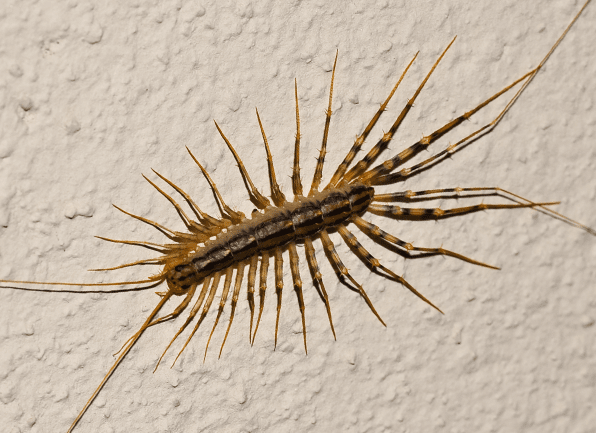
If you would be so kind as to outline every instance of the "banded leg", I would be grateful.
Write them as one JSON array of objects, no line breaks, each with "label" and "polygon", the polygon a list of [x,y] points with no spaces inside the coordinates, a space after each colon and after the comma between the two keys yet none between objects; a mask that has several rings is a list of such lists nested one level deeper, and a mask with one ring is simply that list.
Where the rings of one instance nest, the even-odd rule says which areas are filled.
[{"label": "banded leg", "polygon": [[[457,147],[467,142],[474,137],[485,132],[488,133],[492,131],[512,106],[527,87],[555,50],[584,10],[589,1],[587,1],[541,61],[539,65],[519,80],[517,82],[522,81],[525,77],[529,77],[523,84],[506,106],[492,122],[483,126],[454,145],[451,145],[441,153],[441,156],[453,153]],[[389,176],[388,171],[376,170],[382,166],[379,166],[370,172],[366,174],[360,179],[374,185],[382,183],[391,183],[398,180],[404,176],[397,173]],[[482,107],[486,105],[495,98],[489,98],[488,102],[481,104]],[[387,165],[394,165],[388,170],[390,171],[395,167],[395,163]],[[435,156],[426,161],[435,160]],[[383,165],[392,161],[387,160]],[[424,136],[423,141],[429,138]]]},{"label": "banded leg", "polygon": [[281,247],[277,247],[274,251],[274,258],[275,278],[277,301],[277,310],[275,330],[274,351],[277,345],[278,327],[282,303],[283,283],[283,258],[282,251]]},{"label": "banded leg", "polygon": [[327,257],[334,268],[339,281],[344,282],[346,277],[350,280],[350,282],[356,286],[360,294],[365,300],[370,309],[382,324],[386,327],[386,325],[376,311],[364,289],[360,284],[355,281],[339,257],[329,236],[326,230],[321,230],[320,235],[324,247],[327,252]]},{"label": "banded leg", "polygon": [[232,223],[237,224],[241,222],[246,216],[241,212],[237,212],[233,210],[226,204],[213,181],[210,176],[204,168],[198,161],[194,156],[188,147],[186,147],[187,151],[195,162],[199,167],[202,173],[208,182],[212,191],[213,191],[219,210],[223,217],[232,221]]},{"label": "banded leg", "polygon": [[179,194],[183,196],[185,200],[201,224],[202,224],[208,227],[212,226],[219,227],[225,227],[225,225],[219,220],[203,212],[196,204],[188,194],[175,184],[166,178],[156,171],[152,169],[155,174],[167,183],[179,193]]},{"label": "banded leg", "polygon": [[[471,187],[465,188],[457,187],[452,188],[429,190],[413,192],[409,190],[395,193],[375,195],[373,201],[406,201],[416,197],[423,197],[429,195],[444,193],[454,193],[457,197],[463,192],[479,192],[481,196],[488,196],[493,195],[502,196],[513,201],[521,200],[529,203],[533,202],[521,196],[506,190],[499,187]],[[549,208],[542,206],[537,206],[536,210],[570,225],[583,230],[593,235],[596,235],[595,230],[576,221]],[[426,200],[432,200],[445,197],[431,197]]]},{"label": "banded leg", "polygon": [[257,190],[250,177],[241,159],[233,147],[220,128],[218,124],[214,121],[216,127],[218,131],[227,145],[229,149],[232,153],[238,165],[250,198],[255,205],[261,209],[264,209],[270,205],[269,200],[265,197]]},{"label": "banded leg", "polygon": [[363,173],[386,148],[403,121],[409,112],[418,96],[443,57],[455,41],[456,37],[455,36],[433,65],[431,69],[417,89],[413,96],[406,104],[388,132],[383,135],[383,136],[361,161],[358,162],[344,177],[344,182],[347,183]]},{"label": "banded leg", "polygon": [[220,350],[218,359],[220,358],[230,329],[233,321],[236,307],[242,282],[244,273],[245,262],[237,264],[237,271],[234,289],[231,302],[231,310],[229,322]]},{"label": "banded leg", "polygon": [[295,78],[295,95],[296,117],[296,134],[294,152],[294,159],[292,177],[292,184],[293,192],[294,196],[303,196],[303,190],[302,183],[300,177],[300,168],[299,164],[300,156],[300,123],[299,110],[297,88],[297,81]]},{"label": "banded leg", "polygon": [[206,356],[211,339],[217,325],[224,308],[227,298],[232,279],[232,276],[234,268],[230,267],[226,270],[224,286],[217,315],[211,332],[209,336],[208,341],[206,345],[204,356],[204,361],[205,363]]},{"label": "banded leg", "polygon": [[[484,132],[488,133],[493,130],[503,117],[509,110],[533,79],[555,50],[584,10],[588,3],[587,1],[575,17],[542,60],[538,66],[516,82],[506,88],[477,107],[474,112],[485,106],[502,93],[527,77],[528,78],[522,85],[505,107],[494,120],[480,128],[454,145],[451,145],[441,153],[440,151],[441,156],[455,152],[457,147]],[[383,183],[390,183],[403,176],[397,176],[387,175],[388,171],[377,170],[380,165],[360,179],[366,181],[376,178],[380,181],[379,174],[383,174]],[[438,156],[429,158],[428,163],[435,160]],[[429,138],[424,136],[423,141]],[[395,167],[392,167],[388,170],[390,171]],[[377,184],[375,181],[370,184]],[[447,123],[446,127],[451,125]],[[434,132],[436,133],[440,131],[440,130]],[[377,173],[372,172],[377,171]]]},{"label": "banded leg", "polygon": [[302,282],[299,271],[299,258],[295,242],[291,242],[288,246],[291,272],[295,291],[297,296],[299,307],[301,314],[303,335],[305,352],[307,354],[306,332],[305,321],[305,306],[303,296],[302,286]]},{"label": "banded leg", "polygon": [[148,178],[144,175],[142,175],[145,180],[149,183],[171,203],[175,208],[179,216],[189,231],[196,234],[201,236],[201,239],[205,240],[210,237],[210,231],[205,227],[191,220],[180,206],[171,196],[166,193],[153,182]]},{"label": "banded leg", "polygon": [[[534,69],[515,81],[480,104],[473,109],[465,113],[428,135],[418,141],[392,158],[377,166],[368,172],[360,176],[360,180],[375,185],[397,182],[403,178],[408,176],[414,171],[420,171],[421,168],[430,164],[434,161],[440,162],[444,157],[449,156],[457,151],[458,147],[470,142],[471,139],[481,134],[490,132],[497,124],[517,99],[520,93],[538,70]],[[420,163],[392,174],[389,173],[424,150],[431,144],[460,124],[465,120],[469,119],[472,115],[524,80],[526,81],[517,92],[509,101],[503,110],[490,122],[470,134],[456,143],[450,145],[445,149]]]},{"label": "banded leg", "polygon": [[267,278],[269,262],[269,255],[266,251],[262,253],[260,272],[259,293],[259,301],[260,301],[258,318],[255,326],[255,330],[253,335],[251,345],[253,345],[255,340],[258,329],[264,306],[266,290],[267,288]]},{"label": "banded leg", "polygon": [[559,204],[561,202],[544,202],[542,203],[516,204],[515,205],[497,204],[481,204],[457,208],[448,209],[434,208],[404,208],[399,206],[387,205],[379,205],[373,204],[369,205],[368,210],[373,213],[384,216],[393,217],[399,219],[413,219],[417,220],[432,219],[440,219],[491,209],[506,209],[523,208],[553,205]]},{"label": "banded leg", "polygon": [[209,293],[199,319],[193,330],[190,335],[187,339],[183,347],[178,354],[176,358],[172,364],[172,368],[174,366],[177,360],[183,352],[202,323],[206,316],[209,310],[213,300],[216,291],[218,287],[221,276],[221,272],[216,272],[213,277],[213,279]]},{"label": "banded leg", "polygon": [[413,258],[417,257],[410,254],[410,251],[418,251],[432,255],[441,255],[450,256],[472,264],[481,266],[497,270],[501,269],[500,268],[486,264],[482,262],[474,260],[470,258],[443,248],[434,248],[414,247],[411,243],[405,242],[394,236],[384,231],[377,226],[369,222],[358,216],[356,216],[351,219],[360,229],[374,240],[378,242],[383,241],[394,244],[400,247],[409,258]]},{"label": "banded leg", "polygon": [[329,102],[326,114],[326,118],[323,137],[322,144],[317,162],[312,184],[310,189],[309,196],[313,196],[318,190],[322,178],[322,174],[325,156],[326,156],[326,148],[330,123],[332,112],[332,100],[334,77],[338,54],[337,50],[333,66],[329,97]]},{"label": "banded leg", "polygon": [[249,343],[252,345],[252,333],[254,313],[255,309],[254,296],[254,290],[256,278],[256,274],[258,265],[258,255],[251,256],[248,274],[247,295],[247,300],[249,305],[250,313]]},{"label": "banded leg", "polygon": [[318,263],[316,259],[314,247],[310,238],[304,240],[305,249],[305,253],[311,274],[313,279],[313,283],[320,288],[323,299],[326,309],[331,329],[335,340],[336,340],[336,334],[334,329],[330,307],[329,299],[324,285],[322,279],[322,275],[319,268]]},{"label": "banded leg", "polygon": [[422,300],[442,314],[444,314],[441,310],[420,293],[402,277],[380,264],[379,260],[375,258],[359,243],[354,235],[344,226],[340,224],[338,231],[344,240],[356,255],[366,262],[373,270],[378,272],[379,269],[385,272],[388,275],[380,274],[388,278],[387,275],[399,282]]},{"label": "banded leg", "polygon": [[388,104],[407,72],[419,53],[418,51],[412,59],[387,97],[373,117],[363,132],[356,139],[351,149],[337,169],[328,185],[324,188],[327,189],[335,187],[344,175],[347,169],[359,151],[369,134],[376,124],[381,115],[385,110]]},{"label": "banded leg", "polygon": [[286,201],[285,195],[282,193],[276,180],[275,172],[272,157],[268,143],[261,120],[257,109],[256,113],[259,125],[262,135],[265,146],[267,157],[268,164],[271,193],[272,198],[276,206],[282,206]]},{"label": "banded leg", "polygon": [[157,363],[155,367],[154,372],[156,371],[160,364],[163,358],[173,343],[177,338],[186,328],[195,317],[202,304],[207,292],[210,283],[212,278],[211,276],[207,276],[204,281],[202,288],[198,298],[190,312],[189,316],[185,322],[180,328],[168,345],[162,354]]}]

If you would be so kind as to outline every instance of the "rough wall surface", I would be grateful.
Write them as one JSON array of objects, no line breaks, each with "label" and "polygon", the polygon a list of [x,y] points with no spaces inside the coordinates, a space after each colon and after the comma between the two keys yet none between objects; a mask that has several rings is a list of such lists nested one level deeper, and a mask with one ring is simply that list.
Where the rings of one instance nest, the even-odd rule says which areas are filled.
[{"label": "rough wall surface", "polygon": [[[246,212],[252,210],[233,160],[211,121],[215,118],[236,147],[261,191],[269,191],[265,155],[254,112],[257,104],[272,148],[279,181],[288,196],[295,129],[293,82],[297,77],[301,109],[303,181],[309,186],[322,134],[333,57],[339,51],[325,179],[330,175],[418,49],[421,53],[369,140],[373,143],[388,127],[443,48],[456,33],[459,37],[428,83],[387,153],[396,152],[467,110],[537,65],[582,5],[575,0],[513,1],[242,1],[23,1],[3,0],[0,13],[0,279],[90,282],[142,279],[153,271],[147,267],[93,275],[85,269],[110,266],[148,257],[144,250],[102,242],[92,235],[161,242],[160,234],[114,210],[112,203],[173,228],[183,228],[173,208],[139,175],[156,169],[188,191],[208,212],[217,213],[210,192],[183,146],[189,146],[207,167],[229,203]],[[359,296],[340,284],[315,241],[339,339],[333,341],[323,304],[312,286],[301,246],[299,250],[305,291],[309,352],[304,354],[299,313],[287,263],[279,346],[273,351],[275,300],[271,273],[265,314],[253,348],[248,344],[248,311],[244,292],[221,360],[217,356],[230,309],[226,309],[203,365],[204,342],[215,318],[213,310],[175,367],[168,369],[183,341],[178,341],[154,375],[156,361],[184,319],[148,330],[107,384],[77,428],[82,432],[288,432],[292,431],[407,432],[591,432],[596,424],[596,308],[595,289],[596,238],[534,210],[484,212],[437,222],[399,222],[368,216],[385,230],[419,246],[442,246],[502,267],[498,272],[442,257],[406,261],[353,230],[368,249],[442,308],[443,317],[400,286],[371,274],[335,235],[331,235],[351,273],[364,285],[388,327],[382,327]],[[426,173],[382,191],[464,186],[500,186],[537,201],[561,200],[557,211],[596,228],[595,59],[596,4],[592,4],[497,129]],[[159,299],[152,291],[105,295],[37,293],[0,289],[0,424],[5,432],[59,432],[67,429],[114,360],[111,355],[142,323]],[[490,121],[507,102],[505,96],[430,148],[417,162]],[[446,208],[481,201],[472,199],[434,203]]]}]

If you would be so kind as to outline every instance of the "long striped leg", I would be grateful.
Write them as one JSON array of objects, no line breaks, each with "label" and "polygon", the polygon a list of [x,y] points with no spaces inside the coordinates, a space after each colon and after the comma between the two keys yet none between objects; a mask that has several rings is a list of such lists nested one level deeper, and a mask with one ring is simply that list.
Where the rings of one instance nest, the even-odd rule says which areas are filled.
[{"label": "long striped leg", "polygon": [[221,276],[221,272],[216,272],[213,277],[213,279],[209,293],[199,319],[193,330],[190,335],[187,339],[183,347],[178,354],[171,367],[173,367],[178,359],[181,355],[193,337],[205,318],[209,310],[211,305],[214,298],[215,293],[218,287]]},{"label": "long striped leg", "polygon": [[314,247],[310,238],[304,240],[305,249],[305,253],[307,261],[315,286],[318,286],[321,292],[328,316],[329,321],[332,332],[335,340],[336,340],[336,336],[333,324],[329,301],[329,299],[324,285],[322,279],[322,275],[319,268],[318,263],[316,259]]},{"label": "long striped leg", "polygon": [[379,273],[387,278],[387,274],[392,279],[394,279],[403,285],[422,300],[442,314],[445,314],[425,297],[421,294],[402,277],[396,274],[384,266],[380,264],[379,260],[375,258],[359,243],[354,235],[344,226],[340,224],[338,231],[344,240],[356,255],[366,262],[373,270],[378,272],[379,269],[385,272],[386,274]]},{"label": "long striped leg", "polygon": [[268,164],[271,194],[273,200],[276,206],[280,206],[287,201],[284,195],[281,191],[277,182],[276,179],[273,161],[272,157],[268,143],[261,120],[257,109],[256,113],[259,125],[262,135],[265,146],[267,157]]},{"label": "long striped leg", "polygon": [[[476,196],[487,196],[494,195],[501,196],[513,201],[521,200],[529,203],[533,202],[521,196],[506,190],[499,187],[471,187],[465,188],[457,187],[452,188],[429,190],[413,192],[409,190],[395,193],[375,195],[373,201],[407,201],[419,197],[444,193],[454,193],[457,197],[463,192],[480,192]],[[547,207],[537,206],[536,210],[575,227],[583,230],[593,235],[596,235],[595,230],[580,223]],[[432,200],[444,197],[434,197],[424,198],[427,200]]]},{"label": "long striped leg", "polygon": [[381,105],[363,132],[356,139],[351,149],[337,169],[328,185],[324,188],[327,189],[335,187],[344,175],[347,169],[359,151],[369,134],[376,124],[381,115],[385,110],[388,104],[407,72],[419,53],[418,51],[408,65],[391,91],[389,95]]},{"label": "long striped leg", "polygon": [[411,254],[410,251],[417,251],[431,255],[443,255],[453,257],[469,263],[497,270],[500,268],[477,261],[465,256],[440,247],[441,248],[434,248],[414,247],[411,243],[402,241],[402,240],[384,231],[377,226],[369,222],[358,216],[356,216],[351,219],[358,227],[361,230],[368,235],[374,240],[378,242],[383,241],[394,244],[403,249],[404,253],[407,257],[412,258],[418,257]]},{"label": "long striped leg", "polygon": [[236,277],[234,289],[231,302],[231,310],[229,322],[220,350],[218,359],[220,358],[230,329],[233,321],[236,307],[242,282],[244,273],[244,268],[246,263],[243,262],[238,264]]},{"label": "long striped leg", "polygon": [[205,363],[206,356],[211,338],[219,321],[221,315],[223,311],[227,298],[230,286],[231,286],[232,276],[234,268],[230,266],[226,271],[225,277],[224,288],[222,293],[219,307],[217,315],[211,332],[209,336],[208,341],[206,345],[204,356],[204,361]]},{"label": "long striped leg", "polygon": [[265,197],[257,190],[250,177],[241,159],[233,147],[220,128],[218,124],[214,121],[217,129],[227,145],[229,149],[232,153],[237,163],[244,181],[246,187],[251,201],[258,207],[261,209],[264,209],[270,205],[269,200]]},{"label": "long striped leg", "polygon": [[399,219],[412,219],[416,220],[435,219],[441,219],[480,211],[490,209],[505,209],[524,208],[559,204],[561,202],[543,202],[541,203],[517,204],[513,205],[499,204],[481,204],[457,208],[448,209],[434,208],[406,208],[398,206],[388,205],[379,205],[373,204],[369,205],[368,210],[373,213],[384,216],[393,217]]},{"label": "long striped leg", "polygon": [[[501,90],[471,110],[459,116],[433,132],[429,135],[425,136],[413,145],[397,154],[397,155],[377,166],[371,170],[359,176],[359,181],[375,184],[382,176],[387,174],[424,150],[431,144],[445,134],[459,125],[481,109],[522,81],[531,79],[531,76],[538,71],[534,69]],[[477,135],[496,124],[499,120],[511,106],[512,102],[516,100],[519,93],[519,90],[509,102],[501,113],[490,123],[482,127],[459,142],[455,145],[449,146],[454,149],[458,145],[468,141],[473,137]]]},{"label": "long striped leg", "polygon": [[188,318],[175,335],[170,342],[162,354],[155,367],[154,372],[156,371],[160,364],[163,358],[173,343],[177,338],[186,328],[195,317],[202,304],[207,292],[210,283],[212,278],[211,276],[205,278],[202,288],[201,292],[190,313]]},{"label": "long striped leg", "polygon": [[252,344],[252,334],[254,313],[255,309],[254,296],[254,290],[256,278],[256,274],[258,265],[258,255],[254,255],[250,260],[250,264],[248,273],[247,296],[247,300],[249,305],[250,313],[249,343]]},{"label": "long striped leg", "polygon": [[181,195],[182,195],[189,206],[197,217],[200,222],[207,227],[213,226],[218,227],[225,227],[225,225],[219,220],[203,212],[196,204],[188,194],[175,184],[156,171],[152,169],[155,174],[167,183],[173,188]]},{"label": "long striped leg", "polygon": [[204,240],[208,239],[211,235],[211,230],[191,220],[188,216],[180,206],[171,196],[166,193],[153,182],[148,178],[144,175],[142,175],[145,180],[149,183],[171,203],[175,208],[179,216],[189,231],[196,234],[201,235],[201,239]]},{"label": "long striped leg", "polygon": [[300,156],[300,141],[301,137],[300,132],[300,123],[299,110],[297,88],[297,81],[295,78],[295,95],[296,117],[296,132],[294,152],[294,159],[292,177],[292,182],[293,194],[296,196],[303,196],[303,190],[302,183],[300,177],[300,168],[299,164]]},{"label": "long striped leg", "polygon": [[388,132],[383,135],[383,136],[361,161],[358,162],[344,177],[344,182],[349,182],[364,172],[387,147],[389,143],[405,118],[430,77],[446,53],[454,42],[456,38],[454,38],[436,61],[412,97],[406,104]]},{"label": "long striped leg", "polygon": [[258,329],[264,306],[266,290],[267,288],[267,278],[269,263],[269,255],[266,251],[262,253],[261,265],[260,270],[259,293],[259,301],[260,301],[258,318],[255,326],[255,330],[253,335],[251,345],[253,345],[255,340]]},{"label": "long striped leg", "polygon": [[[477,111],[514,85],[528,77],[527,79],[506,106],[493,121],[485,125],[454,145],[451,145],[441,153],[441,156],[455,152],[456,148],[482,133],[488,133],[492,131],[530,83],[555,50],[584,10],[588,3],[587,1],[562,34],[541,61],[539,65],[515,83],[509,86],[474,109],[473,112]],[[397,157],[387,161],[381,165],[387,164],[384,170],[380,165],[364,176],[360,179],[368,182],[373,181],[372,184],[378,184],[372,180],[376,178],[380,181],[379,175],[383,175],[383,183],[390,183],[401,177],[399,176],[386,175],[399,164],[400,160],[394,161]],[[429,136],[423,138],[421,142],[437,139],[432,136],[438,134],[442,135],[448,130],[455,126],[449,126],[459,120],[456,119]],[[435,160],[437,157],[431,157],[428,161]],[[469,114],[467,112],[464,117]]]},{"label": "long striped leg", "polygon": [[280,246],[274,250],[274,258],[275,278],[277,301],[277,310],[275,330],[274,351],[277,345],[278,327],[282,303],[283,283],[283,259],[282,250]]},{"label": "long striped leg", "polygon": [[309,196],[314,195],[318,190],[322,177],[323,166],[326,153],[326,148],[330,123],[332,112],[331,108],[332,106],[332,100],[334,77],[338,54],[338,52],[336,52],[333,68],[329,96],[329,102],[326,114],[326,118],[323,137],[322,144],[317,162],[312,184],[310,189]]},{"label": "long striped leg", "polygon": [[301,314],[303,334],[305,353],[307,354],[306,334],[305,319],[305,308],[303,296],[302,286],[302,282],[299,271],[299,258],[295,242],[291,242],[288,246],[291,272],[295,291],[297,296],[299,307]]},{"label": "long striped leg", "polygon": [[327,253],[327,257],[335,270],[338,278],[341,282],[345,282],[346,276],[350,281],[350,282],[356,286],[360,294],[365,300],[371,310],[382,324],[386,326],[384,322],[380,317],[376,311],[364,289],[360,284],[355,281],[339,257],[329,236],[326,230],[321,230],[320,235],[324,247]]},{"label": "long striped leg", "polygon": [[188,147],[186,147],[187,151],[195,162],[199,167],[202,173],[208,182],[216,200],[216,202],[223,217],[232,221],[232,223],[237,224],[241,222],[246,216],[241,212],[237,212],[233,210],[226,204],[218,190],[216,185],[202,165],[198,161],[194,156]]}]

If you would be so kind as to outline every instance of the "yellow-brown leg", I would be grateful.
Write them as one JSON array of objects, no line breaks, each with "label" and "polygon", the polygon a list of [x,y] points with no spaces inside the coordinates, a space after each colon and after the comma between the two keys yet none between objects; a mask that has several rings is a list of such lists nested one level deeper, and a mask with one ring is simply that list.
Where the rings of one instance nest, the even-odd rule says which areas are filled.
[{"label": "yellow-brown leg", "polygon": [[371,237],[374,241],[385,241],[399,246],[407,256],[413,258],[418,257],[411,254],[411,251],[417,251],[431,255],[442,255],[454,257],[472,264],[498,270],[500,268],[477,261],[463,255],[442,248],[434,248],[414,247],[410,242],[405,242],[394,236],[382,230],[377,226],[369,222],[358,216],[352,217],[352,220],[360,229]]},{"label": "yellow-brown leg", "polygon": [[267,286],[267,278],[269,263],[269,255],[266,251],[261,253],[262,255],[260,271],[259,292],[259,312],[256,324],[254,333],[252,339],[251,345],[254,344],[254,340],[255,340],[264,307],[265,297]]},{"label": "yellow-brown leg", "polygon": [[355,237],[345,226],[341,225],[338,230],[344,240],[356,255],[364,261],[375,271],[381,270],[385,272],[386,274],[379,273],[387,278],[387,274],[393,279],[399,282],[422,300],[442,314],[444,314],[441,310],[420,293],[402,277],[396,274],[384,266],[380,264],[379,260],[375,258],[359,243]]},{"label": "yellow-brown leg", "polygon": [[181,195],[182,195],[189,206],[192,210],[195,215],[201,223],[207,227],[215,226],[216,227],[225,227],[225,225],[219,220],[203,212],[196,204],[188,194],[175,184],[156,171],[152,169],[154,173],[173,188]]},{"label": "yellow-brown leg", "polygon": [[333,323],[332,318],[330,307],[329,298],[322,280],[322,275],[319,268],[318,263],[316,259],[314,247],[310,238],[304,240],[305,249],[305,253],[311,274],[313,279],[313,283],[318,286],[321,292],[326,309],[331,329],[335,340],[336,340],[336,336]]},{"label": "yellow-brown leg", "polygon": [[292,177],[292,182],[293,194],[296,196],[303,196],[303,190],[302,183],[300,177],[300,168],[299,164],[300,156],[300,141],[301,137],[300,132],[300,123],[299,110],[297,88],[297,81],[295,78],[295,97],[296,119],[296,133],[294,151],[294,159]]},{"label": "yellow-brown leg", "polygon": [[417,52],[412,59],[392,89],[389,95],[381,105],[362,133],[356,139],[351,149],[342,162],[338,167],[331,180],[325,189],[331,188],[337,185],[344,175],[347,169],[359,151],[369,134],[376,124],[381,115],[385,110],[389,102],[412,64],[416,58],[419,52]]},{"label": "yellow-brown leg", "polygon": [[295,242],[291,242],[288,246],[291,272],[295,291],[297,296],[300,311],[301,315],[303,334],[305,353],[307,354],[306,332],[305,319],[305,306],[303,296],[302,286],[302,282],[299,271],[299,258]]},{"label": "yellow-brown leg", "polygon": [[246,216],[241,212],[237,212],[233,210],[226,204],[218,190],[216,185],[202,165],[198,161],[187,146],[187,151],[198,166],[209,184],[211,189],[213,192],[216,199],[216,202],[223,217],[230,220],[232,223],[237,224],[241,222]]},{"label": "yellow-brown leg", "polygon": [[185,349],[193,337],[205,318],[209,310],[213,300],[216,291],[218,287],[221,276],[221,272],[217,272],[213,275],[213,279],[209,293],[199,319],[193,330],[190,335],[187,339],[183,347],[178,354],[171,367],[173,367],[178,359]]},{"label": "yellow-brown leg", "polygon": [[326,114],[326,118],[322,143],[314,174],[313,180],[309,194],[310,197],[315,194],[318,190],[322,177],[323,166],[326,153],[326,149],[331,116],[332,114],[332,100],[334,77],[338,54],[338,52],[336,52],[333,68],[329,96],[329,102]]},{"label": "yellow-brown leg", "polygon": [[254,313],[255,309],[254,296],[254,290],[256,279],[256,275],[258,264],[258,255],[254,255],[250,260],[249,270],[248,274],[247,295],[247,300],[249,305],[250,313],[249,343],[252,344],[252,334]]},{"label": "yellow-brown leg", "polygon": [[[372,184],[384,184],[398,181],[409,175],[412,171],[417,170],[440,157],[454,153],[458,147],[468,142],[474,137],[491,132],[516,101],[521,94],[530,83],[563,39],[588,4],[587,1],[537,67],[513,83],[491,97],[470,111],[452,121],[394,157],[361,176],[359,180]],[[420,164],[393,174],[388,173],[425,148],[432,142],[459,124],[502,94],[523,80],[526,80],[500,113],[489,123],[476,130],[471,134]]]},{"label": "yellow-brown leg", "polygon": [[229,322],[220,350],[218,359],[220,358],[230,329],[233,321],[236,307],[242,282],[244,273],[244,268],[246,264],[243,262],[238,264],[234,290],[233,293],[231,303],[231,310]]},{"label": "yellow-brown leg", "polygon": [[259,114],[257,109],[256,114],[264,143],[267,157],[270,183],[271,193],[272,198],[276,206],[282,206],[286,201],[285,195],[281,191],[277,182],[276,179],[273,161],[272,157],[268,143],[261,120]]},{"label": "yellow-brown leg", "polygon": [[246,186],[249,195],[251,200],[255,205],[261,209],[264,209],[270,205],[269,200],[265,197],[257,190],[250,177],[241,159],[237,153],[216,122],[215,121],[215,125],[217,129],[227,145],[229,149],[232,153],[237,163]]},{"label": "yellow-brown leg", "polygon": [[198,298],[190,312],[189,316],[185,322],[180,328],[168,345],[162,354],[157,363],[155,367],[154,372],[156,371],[160,364],[163,358],[173,343],[177,338],[186,328],[195,317],[202,304],[208,289],[210,283],[213,277],[210,276],[205,278],[201,291]]},{"label": "yellow-brown leg", "polygon": [[227,298],[232,279],[232,276],[234,268],[230,267],[226,270],[224,286],[220,301],[218,312],[211,332],[208,339],[205,350],[204,357],[204,361],[205,363],[206,356],[208,349],[210,341],[217,325],[224,308]]},{"label": "yellow-brown leg", "polygon": [[425,78],[419,86],[411,99],[410,98],[391,127],[361,161],[358,162],[344,177],[344,182],[349,182],[363,173],[386,148],[396,132],[414,104],[415,101],[421,92],[426,83],[446,53],[454,42],[456,38],[454,38],[433,65],[431,69]]},{"label": "yellow-brown leg", "polygon": [[279,247],[274,250],[274,258],[275,278],[277,301],[277,310],[275,330],[274,349],[275,350],[277,345],[278,329],[280,315],[282,303],[283,285],[283,256],[281,247]]},{"label": "yellow-brown leg", "polygon": [[540,203],[518,204],[513,205],[501,204],[481,204],[463,207],[449,209],[433,208],[407,208],[391,205],[380,205],[372,204],[366,209],[372,213],[399,219],[412,219],[417,220],[440,219],[491,209],[508,209],[523,208],[553,205],[559,204],[559,202],[544,202]]},{"label": "yellow-brown leg", "polygon": [[353,285],[354,283],[360,294],[365,300],[371,310],[381,323],[385,326],[386,325],[377,312],[365,291],[363,287],[358,283],[354,279],[349,273],[349,272],[339,257],[327,232],[324,230],[319,233],[324,247],[327,253],[327,257],[334,268],[336,272],[338,279],[343,282],[344,282],[347,277]]}]

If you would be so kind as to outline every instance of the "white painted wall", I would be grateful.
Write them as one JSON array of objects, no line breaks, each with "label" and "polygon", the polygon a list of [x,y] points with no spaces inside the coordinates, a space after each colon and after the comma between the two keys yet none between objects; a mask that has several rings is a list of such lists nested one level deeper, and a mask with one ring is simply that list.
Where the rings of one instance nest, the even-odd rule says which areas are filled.
[{"label": "white painted wall", "polygon": [[[303,138],[302,165],[305,184],[310,182],[322,133],[331,67],[336,48],[339,53],[325,180],[330,175],[417,49],[420,55],[372,137],[379,138],[450,38],[459,38],[430,80],[391,148],[402,149],[535,67],[582,5],[579,0],[362,2],[323,1],[267,2],[105,1],[101,3],[5,0],[0,10],[0,278],[87,282],[126,280],[148,276],[147,268],[102,275],[86,273],[87,268],[110,266],[146,256],[143,251],[99,242],[93,235],[161,242],[160,234],[115,211],[112,204],[180,229],[174,210],[140,177],[155,168],[189,191],[209,211],[216,212],[211,196],[183,146],[189,146],[205,163],[229,203],[246,212],[252,210],[231,157],[211,122],[215,118],[238,149],[259,188],[268,192],[265,155],[253,108],[259,106],[284,191],[289,194],[294,133],[293,79],[298,78]],[[309,355],[303,355],[298,308],[287,267],[279,346],[273,353],[275,298],[271,289],[255,346],[248,345],[248,311],[244,294],[221,361],[216,357],[227,321],[227,308],[204,365],[201,359],[213,311],[175,368],[169,370],[181,340],[155,375],[150,371],[183,319],[148,331],[109,381],[78,427],[78,431],[123,432],[236,431],[590,432],[596,424],[596,362],[595,237],[531,210],[486,212],[440,222],[408,223],[370,217],[385,229],[420,246],[443,246],[502,267],[495,272],[450,259],[434,258],[407,262],[358,234],[372,252],[440,306],[447,315],[440,316],[400,286],[372,275],[343,245],[338,250],[355,277],[362,282],[389,328],[383,328],[358,296],[337,282],[316,241],[339,338],[333,341],[323,305],[311,284],[304,258],[301,263],[306,299]],[[498,185],[535,200],[561,200],[558,211],[596,228],[595,132],[596,6],[592,4],[496,131],[418,178],[385,190]],[[152,292],[106,295],[50,294],[1,289],[0,294],[0,424],[5,432],[65,431],[113,361],[111,356],[144,320],[159,299]],[[434,153],[492,118],[507,102],[503,98],[430,149]]]}]

